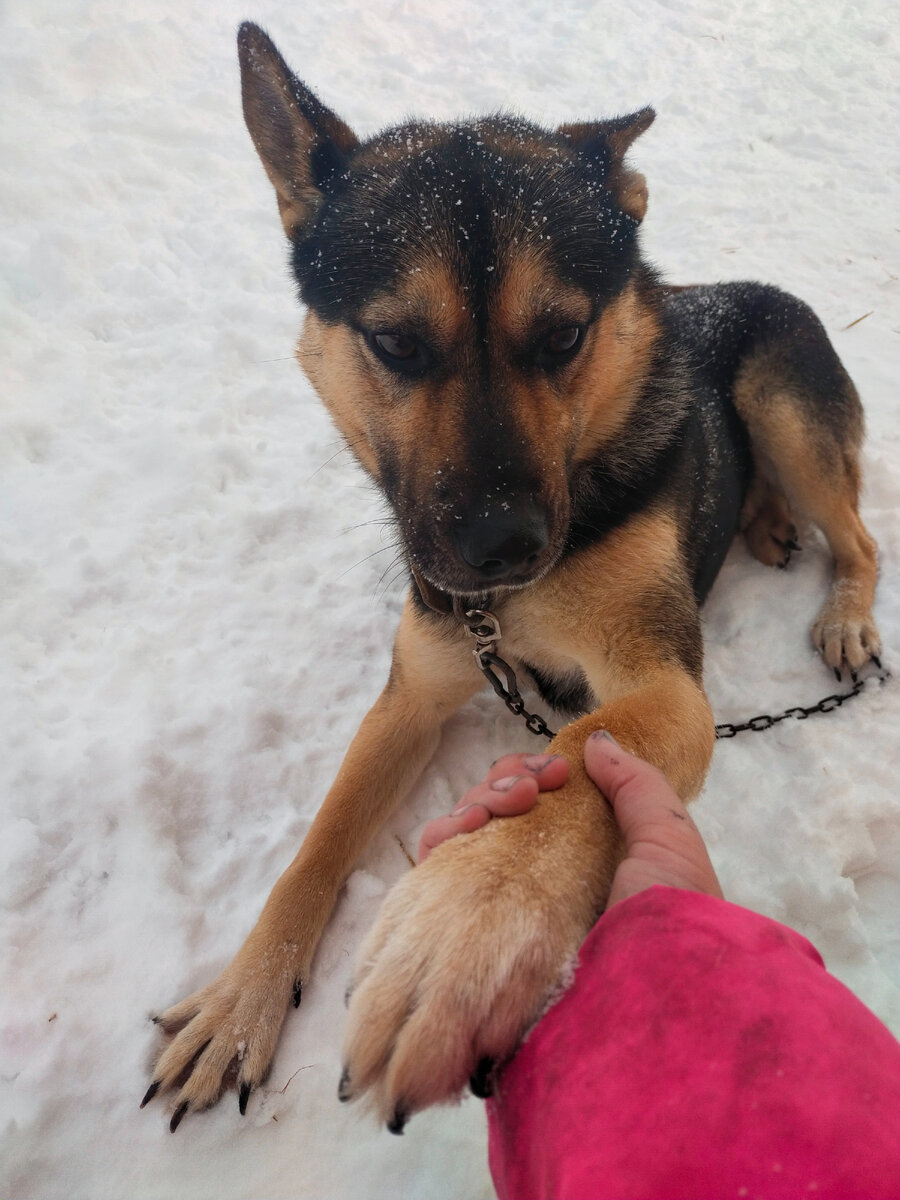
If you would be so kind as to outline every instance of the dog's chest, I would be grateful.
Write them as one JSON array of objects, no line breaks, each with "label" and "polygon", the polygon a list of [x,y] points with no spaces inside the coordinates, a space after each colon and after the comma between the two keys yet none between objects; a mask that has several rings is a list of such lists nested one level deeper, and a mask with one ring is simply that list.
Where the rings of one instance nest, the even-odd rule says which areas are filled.
[{"label": "dog's chest", "polygon": [[496,652],[511,663],[517,673],[520,688],[534,687],[543,701],[557,712],[571,718],[589,712],[599,704],[600,698],[589,683],[584,670],[577,658],[554,645],[554,629],[549,625],[530,619],[513,603],[501,610],[499,616],[502,635]]},{"label": "dog's chest", "polygon": [[576,665],[566,674],[550,672],[527,662],[522,662],[522,669],[525,676],[536,689],[544,702],[549,705],[557,712],[571,718],[586,714],[598,706],[599,701],[593,692],[582,669]]}]

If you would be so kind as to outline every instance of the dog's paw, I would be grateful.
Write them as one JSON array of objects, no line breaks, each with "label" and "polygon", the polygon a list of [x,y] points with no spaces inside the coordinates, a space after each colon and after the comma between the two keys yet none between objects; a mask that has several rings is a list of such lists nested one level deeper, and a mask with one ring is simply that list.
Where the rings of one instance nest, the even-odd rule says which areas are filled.
[{"label": "dog's paw", "polygon": [[763,564],[785,568],[789,563],[793,553],[802,549],[797,540],[798,534],[786,504],[780,497],[772,496],[762,505],[743,531],[751,553]]},{"label": "dog's paw", "polygon": [[170,1039],[155,1066],[153,1078],[140,1107],[144,1107],[159,1092],[176,1090],[170,1128],[173,1133],[187,1112],[198,1111],[215,1104],[228,1087],[237,1087],[240,1113],[244,1114],[251,1090],[265,1081],[289,1002],[299,1003],[300,985],[292,959],[292,947],[285,947],[283,954],[252,955],[245,948],[213,983],[153,1019]]},{"label": "dog's paw", "polygon": [[812,640],[828,666],[832,668],[839,680],[844,665],[854,674],[871,659],[880,668],[881,639],[871,614],[855,612],[851,602],[853,597],[838,595],[829,599],[812,628]]},{"label": "dog's paw", "polygon": [[351,997],[340,1098],[347,1101],[366,1094],[391,1132],[400,1133],[409,1115],[432,1104],[454,1100],[472,1078],[474,1091],[483,1093],[491,1064],[509,1059],[527,1028],[539,1017],[591,924],[586,909],[558,888],[547,886],[502,844],[498,821],[481,831],[443,844],[394,887],[361,951]]}]

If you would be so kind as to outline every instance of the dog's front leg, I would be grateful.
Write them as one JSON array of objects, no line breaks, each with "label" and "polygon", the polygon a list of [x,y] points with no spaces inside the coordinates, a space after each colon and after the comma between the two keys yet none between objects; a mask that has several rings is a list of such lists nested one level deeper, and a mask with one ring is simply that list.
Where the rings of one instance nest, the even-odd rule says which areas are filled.
[{"label": "dog's front leg", "polygon": [[158,1061],[145,1102],[162,1089],[181,1087],[175,1100],[174,1128],[188,1109],[201,1109],[215,1102],[229,1083],[236,1083],[242,1113],[251,1089],[266,1077],[289,1002],[297,1004],[317,945],[341,887],[364,847],[423,769],[435,749],[443,722],[484,683],[460,634],[451,637],[433,618],[419,614],[408,600],[398,631],[390,677],[379,699],[364,720],[298,854],[278,880],[256,924],[233,961],[211,984],[168,1010],[157,1019],[164,1031],[175,1036]]},{"label": "dog's front leg", "polygon": [[662,666],[632,690],[564,729],[549,747],[569,757],[570,777],[564,788],[541,794],[533,811],[508,820],[493,820],[479,832],[445,842],[394,887],[359,957],[346,1044],[342,1099],[368,1093],[389,1130],[400,1132],[407,1117],[419,1108],[455,1098],[473,1073],[508,1057],[560,985],[583,939],[605,903],[622,848],[610,807],[583,770],[583,744],[594,730],[608,729],[620,744],[656,764],[685,799],[699,791],[712,751],[715,727],[701,686],[681,668]]}]

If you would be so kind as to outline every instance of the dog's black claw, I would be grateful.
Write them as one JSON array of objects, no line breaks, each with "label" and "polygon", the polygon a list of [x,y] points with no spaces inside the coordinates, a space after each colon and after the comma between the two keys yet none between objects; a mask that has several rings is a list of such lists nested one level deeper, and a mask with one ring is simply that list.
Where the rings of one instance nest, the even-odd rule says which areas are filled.
[{"label": "dog's black claw", "polygon": [[175,1111],[171,1119],[169,1129],[172,1134],[176,1131],[182,1119],[189,1107],[189,1101],[184,1101]]},{"label": "dog's black claw", "polygon": [[478,1098],[487,1099],[493,1094],[492,1076],[494,1061],[489,1057],[483,1057],[478,1063],[474,1072],[470,1079],[469,1084],[472,1094]]},{"label": "dog's black claw", "polygon": [[337,1093],[339,1101],[343,1103],[348,1101],[351,1097],[349,1068],[344,1067],[340,1079]]},{"label": "dog's black claw", "polygon": [[241,1086],[239,1094],[239,1110],[241,1116],[245,1115],[249,1096],[251,1091],[251,1085],[245,1082]]},{"label": "dog's black claw", "polygon": [[837,667],[833,668],[836,679],[839,683],[842,683],[842,677],[841,670]]},{"label": "dog's black claw", "polygon": [[783,561],[779,562],[776,564],[779,569],[786,569],[787,566],[790,560],[789,556]]},{"label": "dog's black claw", "polygon": [[802,551],[802,546],[796,542],[793,538],[790,538],[783,543],[786,549],[793,552],[794,551],[798,552]]},{"label": "dog's black claw", "polygon": [[872,653],[871,658],[872,662],[873,662],[878,670],[882,670],[882,664],[880,658]]},{"label": "dog's black claw", "polygon": [[402,1135],[406,1124],[408,1120],[408,1114],[402,1106],[398,1105],[395,1110],[392,1118],[387,1124],[388,1131],[396,1135]]},{"label": "dog's black claw", "polygon": [[851,680],[855,685],[858,681],[858,674],[856,670],[851,668],[850,671]]},{"label": "dog's black claw", "polygon": [[147,1090],[139,1106],[142,1109],[152,1100],[157,1093],[161,1085],[161,1081],[155,1079],[151,1084]]},{"label": "dog's black claw", "polygon": [[299,1007],[302,997],[302,980],[298,979],[294,985],[293,996],[293,1003],[295,1008]]}]

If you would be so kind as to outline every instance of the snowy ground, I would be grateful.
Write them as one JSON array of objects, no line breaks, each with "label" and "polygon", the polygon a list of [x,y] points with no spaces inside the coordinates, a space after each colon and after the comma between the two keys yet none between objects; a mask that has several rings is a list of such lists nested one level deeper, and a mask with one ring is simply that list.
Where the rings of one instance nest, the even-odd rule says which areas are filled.
[{"label": "snowy ground", "polygon": [[[656,105],[660,116],[633,156],[651,181],[645,247],[678,282],[749,277],[779,282],[815,305],[863,394],[869,416],[864,517],[882,547],[877,613],[890,664],[900,666],[897,180],[895,14],[887,2],[735,5],[722,0],[633,0],[629,3],[456,0],[239,5],[230,0],[6,0],[0,33],[3,396],[0,417],[2,561],[2,932],[2,1194],[16,1200],[148,1198],[490,1198],[480,1102],[415,1117],[403,1139],[392,1138],[335,1102],[348,963],[382,893],[407,867],[402,851],[502,750],[533,748],[528,734],[487,695],[453,721],[427,774],[352,876],[299,1013],[290,1016],[270,1082],[240,1119],[235,1098],[168,1135],[163,1103],[137,1112],[155,1042],[146,1017],[211,978],[230,958],[308,826],[346,745],[384,678],[402,591],[378,525],[379,503],[350,461],[290,355],[298,321],[274,199],[241,120],[233,32],[243,16],[265,24],[298,72],[364,134],[413,112],[443,117],[510,106],[549,122]],[[695,808],[729,897],[796,926],[817,943],[832,970],[900,1032],[898,785],[900,710],[896,680],[828,716],[718,745],[706,792]],[[826,588],[827,561],[811,537],[789,573],[764,569],[736,545],[707,609],[707,685],[719,720],[816,700],[834,685],[811,651],[806,628]]]}]

